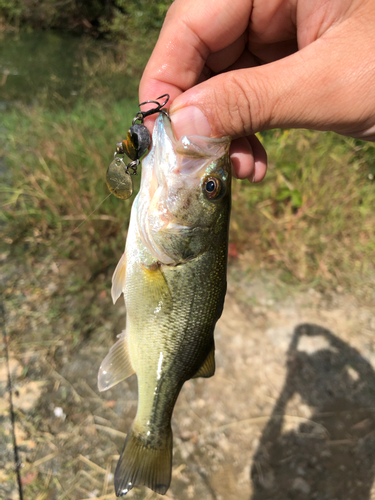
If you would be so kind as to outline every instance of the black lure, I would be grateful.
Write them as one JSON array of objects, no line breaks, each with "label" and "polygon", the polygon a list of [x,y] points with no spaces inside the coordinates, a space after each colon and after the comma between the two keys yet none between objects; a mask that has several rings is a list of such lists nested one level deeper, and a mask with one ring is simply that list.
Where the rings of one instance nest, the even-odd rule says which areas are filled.
[{"label": "black lure", "polygon": [[[131,126],[127,133],[127,138],[116,145],[116,150],[114,154],[114,159],[109,166],[107,171],[106,178],[107,185],[111,193],[117,197],[122,199],[126,199],[130,197],[133,191],[133,183],[130,176],[137,174],[137,169],[144,155],[148,152],[151,142],[151,137],[147,127],[143,124],[144,118],[153,114],[160,112],[167,114],[162,108],[166,105],[170,97],[167,93],[154,100],[146,101],[138,105],[140,107],[146,104],[156,104],[156,107],[146,111],[139,111],[134,118]],[[123,159],[125,154],[132,161],[126,165]],[[166,99],[161,105],[158,101],[166,97]]]}]

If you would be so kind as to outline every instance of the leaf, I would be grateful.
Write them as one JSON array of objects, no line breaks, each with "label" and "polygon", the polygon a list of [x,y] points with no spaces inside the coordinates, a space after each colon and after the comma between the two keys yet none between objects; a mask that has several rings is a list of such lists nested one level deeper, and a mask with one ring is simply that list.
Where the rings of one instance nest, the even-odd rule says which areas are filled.
[{"label": "leaf", "polygon": [[292,194],[290,189],[286,187],[282,187],[278,192],[276,196],[276,198],[278,201],[282,201],[286,199],[291,197],[291,193]]},{"label": "leaf", "polygon": [[296,208],[300,208],[302,205],[302,196],[301,192],[297,189],[294,189],[291,193],[291,201],[292,207]]}]

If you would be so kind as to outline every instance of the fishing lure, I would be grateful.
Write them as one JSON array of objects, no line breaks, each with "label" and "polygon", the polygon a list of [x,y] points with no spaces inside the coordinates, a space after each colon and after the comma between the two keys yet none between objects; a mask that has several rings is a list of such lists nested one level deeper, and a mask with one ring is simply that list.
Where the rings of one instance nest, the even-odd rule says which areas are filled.
[{"label": "fishing lure", "polygon": [[[162,108],[166,105],[170,98],[169,94],[165,94],[154,100],[150,100],[139,104],[140,109],[144,104],[155,104],[156,107],[146,111],[141,110],[137,112],[127,133],[127,138],[121,142],[116,144],[116,149],[113,160],[108,167],[106,175],[106,181],[109,191],[117,197],[121,199],[127,199],[132,195],[133,189],[133,183],[131,175],[136,175],[138,166],[140,165],[142,159],[148,152],[151,142],[151,137],[147,127],[143,124],[144,118],[153,114],[160,112],[168,115],[167,111]],[[131,160],[127,165],[124,159],[125,155]],[[166,98],[163,103],[159,103],[158,100]]]}]

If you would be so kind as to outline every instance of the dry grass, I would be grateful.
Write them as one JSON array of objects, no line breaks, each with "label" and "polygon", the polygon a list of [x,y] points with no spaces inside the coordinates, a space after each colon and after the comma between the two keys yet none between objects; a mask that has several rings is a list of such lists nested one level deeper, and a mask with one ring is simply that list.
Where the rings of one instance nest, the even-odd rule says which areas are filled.
[{"label": "dry grass", "polygon": [[[136,103],[124,102],[115,105],[91,103],[79,105],[69,112],[30,108],[14,108],[5,115],[4,125],[6,133],[3,157],[7,165],[2,186],[2,259],[5,263],[3,276],[11,354],[21,363],[22,369],[15,383],[21,394],[35,390],[37,401],[31,410],[17,408],[18,436],[24,467],[22,473],[26,497],[41,500],[50,498],[77,500],[114,498],[112,473],[127,430],[134,416],[136,405],[135,380],[120,386],[117,393],[98,395],[95,386],[97,369],[114,335],[123,329],[123,311],[112,307],[109,295],[110,276],[121,251],[131,203],[108,197],[104,181],[106,167],[112,156],[113,144],[122,137],[132,118]],[[266,133],[263,138],[268,150],[271,164],[266,182],[258,186],[235,182],[231,239],[239,251],[238,263],[244,280],[261,268],[277,271],[284,281],[329,288],[333,285],[361,289],[364,283],[371,283],[374,242],[371,229],[374,225],[373,196],[374,184],[368,177],[372,167],[373,148],[334,135],[300,131]],[[197,436],[206,447],[209,434],[265,423],[270,412],[251,418],[241,417],[210,425]],[[141,500],[155,500],[159,496],[140,488],[128,496]],[[204,421],[188,403],[182,413],[203,425]],[[68,416],[65,420],[53,416],[57,406]],[[290,415],[284,418],[300,424],[306,417]],[[177,478],[186,462],[181,459],[173,474]],[[12,482],[12,463],[9,459],[6,471],[7,479]],[[194,470],[192,482],[200,475]]]},{"label": "dry grass", "polygon": [[[312,285],[327,286],[356,287],[373,279],[375,252],[373,230],[375,226],[374,197],[375,184],[371,178],[375,153],[371,146],[332,134],[298,130],[267,133],[262,136],[269,154],[270,165],[266,180],[257,187],[243,182],[234,182],[231,240],[246,258],[251,272],[260,268],[279,269],[284,281]],[[16,252],[26,244],[29,251],[49,250],[69,258],[86,260],[94,274],[114,264],[128,219],[131,203],[118,200],[108,194],[104,181],[106,168],[111,158],[115,142],[124,135],[136,107],[136,103],[123,101],[115,106],[108,103],[79,105],[71,112],[42,110],[38,107],[15,109],[5,115],[6,145],[6,162],[12,173],[2,186],[4,239]]]},{"label": "dry grass", "polygon": [[[108,194],[105,182],[105,173],[112,156],[115,144],[125,133],[135,109],[135,103],[124,102],[109,109],[104,105],[79,106],[72,112],[58,112],[29,108],[13,109],[5,118],[6,139],[6,149],[7,181],[1,185],[2,203],[3,239],[15,253],[24,251],[25,247],[31,252],[41,254],[46,252],[89,263],[93,274],[107,268],[118,255],[118,248],[123,244],[124,234],[130,211],[130,203],[125,203]],[[112,248],[116,248],[114,257]],[[121,245],[117,237],[122,239]]]},{"label": "dry grass", "polygon": [[375,217],[373,200],[375,189],[372,173],[374,158],[373,149],[362,143],[330,133],[321,133],[310,131],[295,130],[291,131],[277,131],[264,134],[263,140],[269,155],[270,165],[266,180],[258,186],[252,186],[247,183],[235,183],[231,237],[242,251],[246,250],[252,270],[261,268],[278,268],[284,281],[325,287],[336,286],[356,288],[363,283],[373,281],[375,256],[375,240],[373,236]]}]

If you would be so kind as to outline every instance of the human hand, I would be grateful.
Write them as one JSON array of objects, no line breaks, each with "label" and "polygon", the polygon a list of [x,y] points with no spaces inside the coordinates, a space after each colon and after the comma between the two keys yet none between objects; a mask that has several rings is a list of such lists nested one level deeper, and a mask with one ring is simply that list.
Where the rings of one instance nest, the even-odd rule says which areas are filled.
[{"label": "human hand", "polygon": [[332,131],[367,140],[375,140],[375,2],[371,0],[272,0],[175,0],[168,13],[157,43],[145,70],[140,85],[140,101],[151,99],[165,93],[170,93],[172,105],[170,111],[176,135],[197,134],[215,137],[232,136],[231,156],[236,175],[258,183],[266,173],[266,153],[254,133],[271,128],[305,128]]}]

